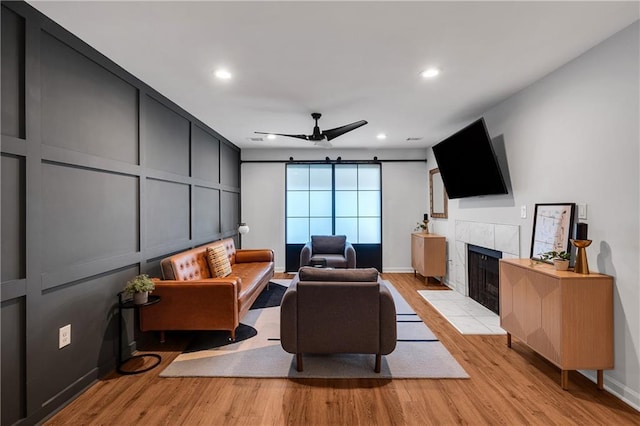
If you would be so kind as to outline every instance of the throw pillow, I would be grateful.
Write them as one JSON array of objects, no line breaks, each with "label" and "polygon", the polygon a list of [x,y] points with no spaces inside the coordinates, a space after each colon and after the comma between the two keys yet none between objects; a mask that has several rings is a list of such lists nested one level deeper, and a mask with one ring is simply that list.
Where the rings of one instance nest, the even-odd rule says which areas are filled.
[{"label": "throw pillow", "polygon": [[219,243],[219,245],[212,246],[207,248],[207,259],[212,276],[220,278],[230,275],[232,271],[230,262],[226,251],[223,245]]},{"label": "throw pillow", "polygon": [[313,254],[342,254],[345,249],[346,239],[346,235],[324,236],[311,236],[312,250]]}]

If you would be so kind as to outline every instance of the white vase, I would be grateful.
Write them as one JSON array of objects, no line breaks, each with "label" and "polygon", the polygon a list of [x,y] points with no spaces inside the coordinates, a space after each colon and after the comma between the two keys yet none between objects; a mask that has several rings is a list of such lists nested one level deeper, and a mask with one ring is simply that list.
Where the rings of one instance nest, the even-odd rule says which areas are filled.
[{"label": "white vase", "polygon": [[568,270],[569,264],[569,260],[555,259],[554,258],[553,263],[554,265],[556,270],[563,271]]},{"label": "white vase", "polygon": [[138,305],[147,303],[148,299],[148,291],[144,291],[146,292],[138,292],[134,293],[133,297],[134,301],[134,304],[138,304]]}]

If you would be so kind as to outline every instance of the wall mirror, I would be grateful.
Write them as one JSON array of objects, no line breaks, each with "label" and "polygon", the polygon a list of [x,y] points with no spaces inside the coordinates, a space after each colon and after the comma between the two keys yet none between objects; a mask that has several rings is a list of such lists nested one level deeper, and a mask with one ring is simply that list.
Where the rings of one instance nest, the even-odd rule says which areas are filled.
[{"label": "wall mirror", "polygon": [[430,200],[430,213],[432,218],[448,218],[448,197],[438,168],[429,170]]}]

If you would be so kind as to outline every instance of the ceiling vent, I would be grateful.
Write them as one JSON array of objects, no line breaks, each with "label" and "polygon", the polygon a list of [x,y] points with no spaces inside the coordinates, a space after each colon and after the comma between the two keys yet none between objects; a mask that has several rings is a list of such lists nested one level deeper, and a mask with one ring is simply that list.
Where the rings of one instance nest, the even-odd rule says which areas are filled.
[{"label": "ceiling vent", "polygon": [[264,141],[264,138],[260,137],[251,137],[247,138],[249,141],[254,142],[260,142]]},{"label": "ceiling vent", "polygon": [[424,139],[421,137],[410,137],[406,138],[406,141],[418,141]]}]

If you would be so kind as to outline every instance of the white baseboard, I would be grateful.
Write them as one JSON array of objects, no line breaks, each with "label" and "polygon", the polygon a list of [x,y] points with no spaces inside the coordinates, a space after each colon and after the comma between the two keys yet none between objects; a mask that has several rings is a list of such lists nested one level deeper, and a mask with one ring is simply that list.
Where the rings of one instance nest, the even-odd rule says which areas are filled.
[{"label": "white baseboard", "polygon": [[385,267],[382,272],[385,273],[412,273],[415,271],[411,268],[403,267]]},{"label": "white baseboard", "polygon": [[[640,412],[640,394],[617,380],[607,375],[605,370],[604,379],[604,389],[636,410]],[[578,370],[578,372],[591,380],[595,384],[597,381],[596,371],[588,370]]]}]

